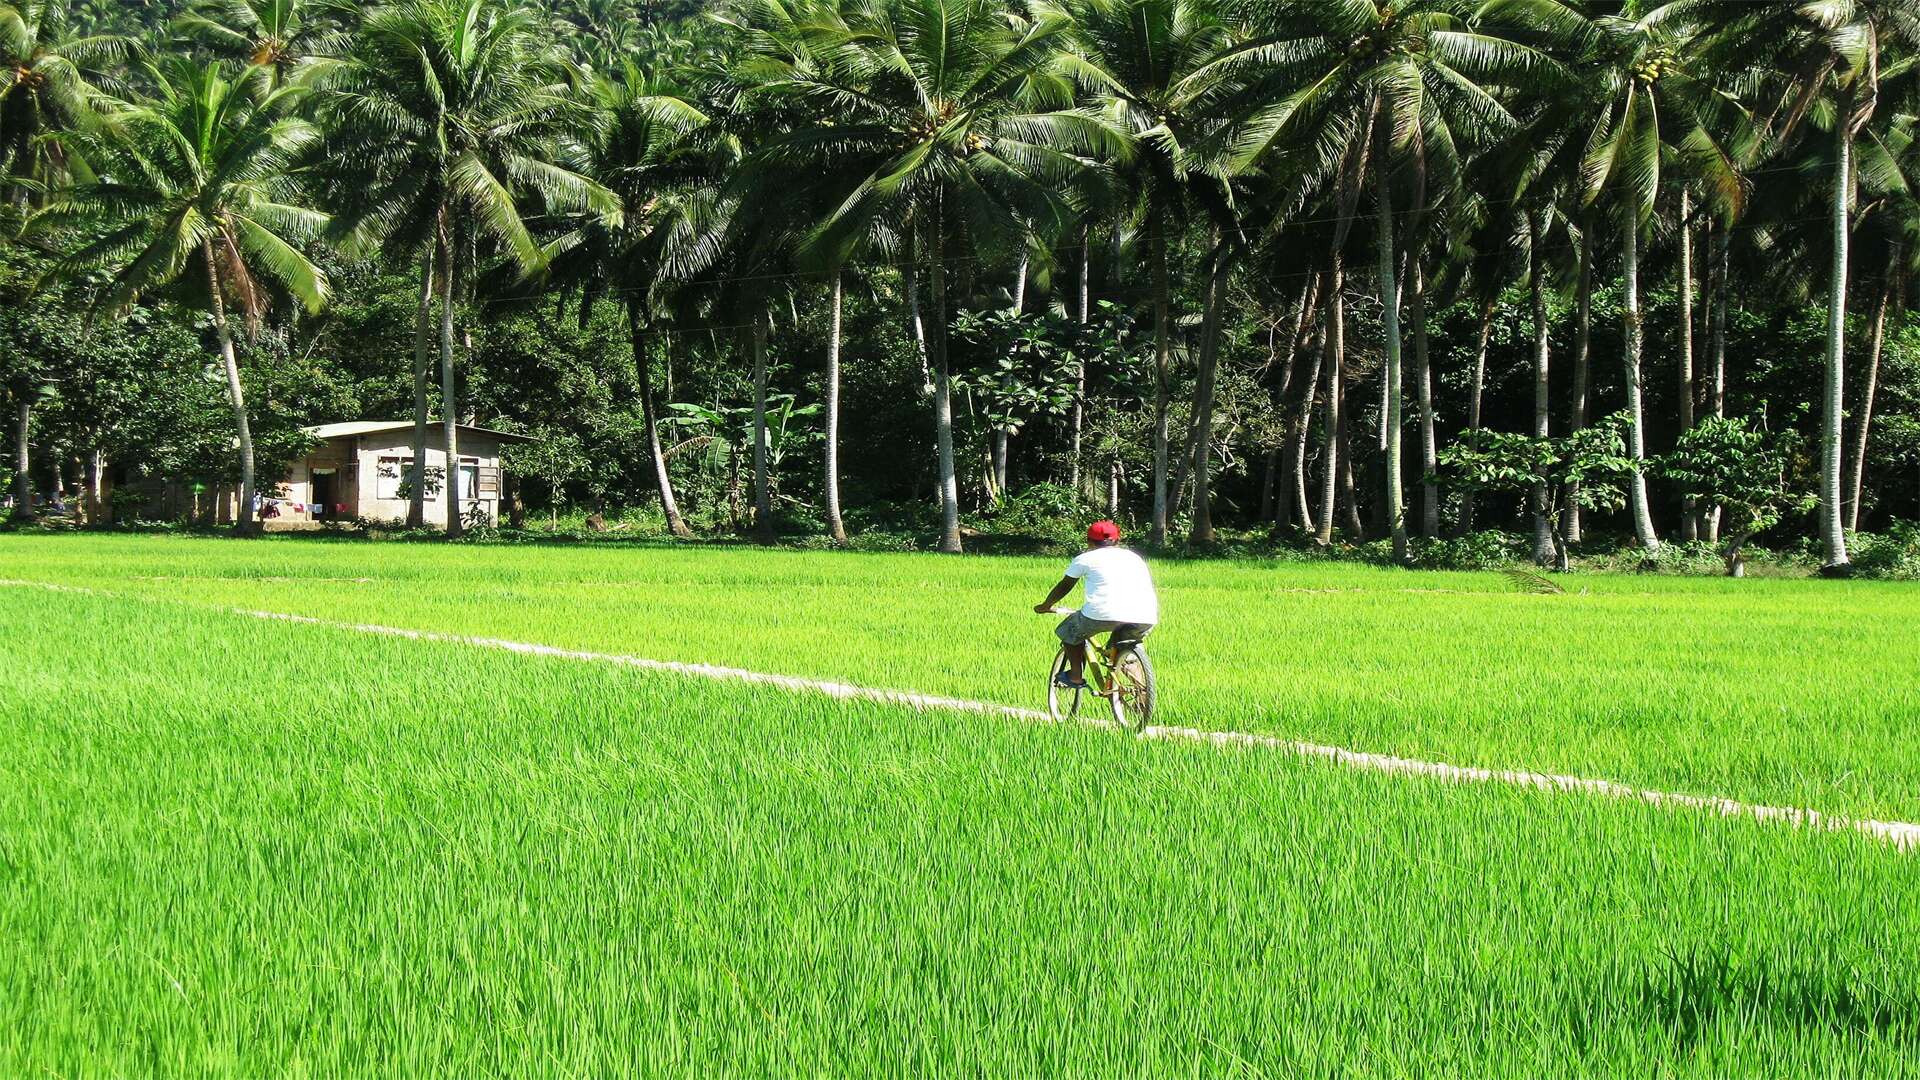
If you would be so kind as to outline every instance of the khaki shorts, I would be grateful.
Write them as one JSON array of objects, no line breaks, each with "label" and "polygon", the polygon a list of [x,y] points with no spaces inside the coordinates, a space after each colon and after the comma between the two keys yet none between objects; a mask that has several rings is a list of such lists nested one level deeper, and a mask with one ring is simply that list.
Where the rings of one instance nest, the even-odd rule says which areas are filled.
[{"label": "khaki shorts", "polygon": [[1151,624],[1128,623],[1087,618],[1081,611],[1075,611],[1067,616],[1056,628],[1056,636],[1066,645],[1080,645],[1103,633],[1110,633],[1109,642],[1126,641],[1141,642],[1153,628]]}]

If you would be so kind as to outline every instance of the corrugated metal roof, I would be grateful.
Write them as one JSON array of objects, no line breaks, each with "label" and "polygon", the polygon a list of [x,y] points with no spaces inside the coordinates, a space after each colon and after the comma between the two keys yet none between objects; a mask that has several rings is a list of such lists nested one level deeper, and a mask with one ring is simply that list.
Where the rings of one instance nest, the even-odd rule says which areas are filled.
[{"label": "corrugated metal roof", "polygon": [[[309,426],[302,429],[317,439],[327,439],[412,429],[413,421],[357,421]],[[530,436],[463,424],[457,426],[460,431],[487,435],[504,441],[525,442],[538,441]],[[436,430],[442,427],[437,421],[429,425]]]}]

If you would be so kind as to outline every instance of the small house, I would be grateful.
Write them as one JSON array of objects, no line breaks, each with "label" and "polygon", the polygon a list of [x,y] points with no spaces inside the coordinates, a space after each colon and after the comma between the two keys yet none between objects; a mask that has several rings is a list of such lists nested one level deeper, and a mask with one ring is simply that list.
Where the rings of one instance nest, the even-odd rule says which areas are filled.
[{"label": "small house", "polygon": [[[403,482],[413,466],[412,421],[364,421],[319,425],[305,429],[317,442],[306,455],[292,463],[279,497],[263,501],[262,518],[268,528],[296,527],[316,522],[405,520],[410,505]],[[503,491],[501,448],[507,444],[533,441],[531,437],[467,425],[457,425],[459,492],[463,515],[498,522]],[[428,495],[424,513],[429,524],[446,525],[444,426],[436,423],[430,426],[427,453]]]}]

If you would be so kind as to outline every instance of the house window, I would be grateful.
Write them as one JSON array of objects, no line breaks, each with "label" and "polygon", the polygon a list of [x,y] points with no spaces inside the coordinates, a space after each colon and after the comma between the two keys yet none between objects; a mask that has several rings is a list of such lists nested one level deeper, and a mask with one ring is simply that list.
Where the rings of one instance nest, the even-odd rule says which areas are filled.
[{"label": "house window", "polygon": [[399,500],[405,497],[401,487],[406,476],[413,466],[413,458],[389,457],[382,456],[378,461],[377,469],[376,498],[382,500]]},{"label": "house window", "polygon": [[463,499],[472,500],[479,498],[479,459],[462,457],[460,468],[460,494]]}]

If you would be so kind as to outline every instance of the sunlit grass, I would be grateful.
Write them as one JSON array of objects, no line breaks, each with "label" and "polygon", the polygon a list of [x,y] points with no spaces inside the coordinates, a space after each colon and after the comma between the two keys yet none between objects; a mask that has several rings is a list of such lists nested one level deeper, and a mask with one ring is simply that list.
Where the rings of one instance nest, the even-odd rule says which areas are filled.
[{"label": "sunlit grass", "polygon": [[[1166,621],[1153,639],[1166,723],[1249,730],[1425,759],[1577,773],[1660,788],[1893,818],[1920,818],[1920,590],[1894,583],[1569,576],[1566,596],[1523,595],[1499,574],[1431,574],[1319,563],[1156,563]],[[0,538],[3,573],[204,604],[223,604],[829,678],[1037,707],[1052,641],[1047,623],[1027,610],[1060,575],[1057,560],[837,554],[729,549],[443,547],[282,539],[251,543],[159,537]]]},{"label": "sunlit grass", "polygon": [[1855,835],[1792,830],[1620,802],[1355,774],[1266,752],[1225,752],[984,716],[923,713],[595,665],[254,620],[189,607],[0,589],[0,746],[0,1075],[1053,1075],[1892,1076],[1919,1055],[1920,860]]}]

